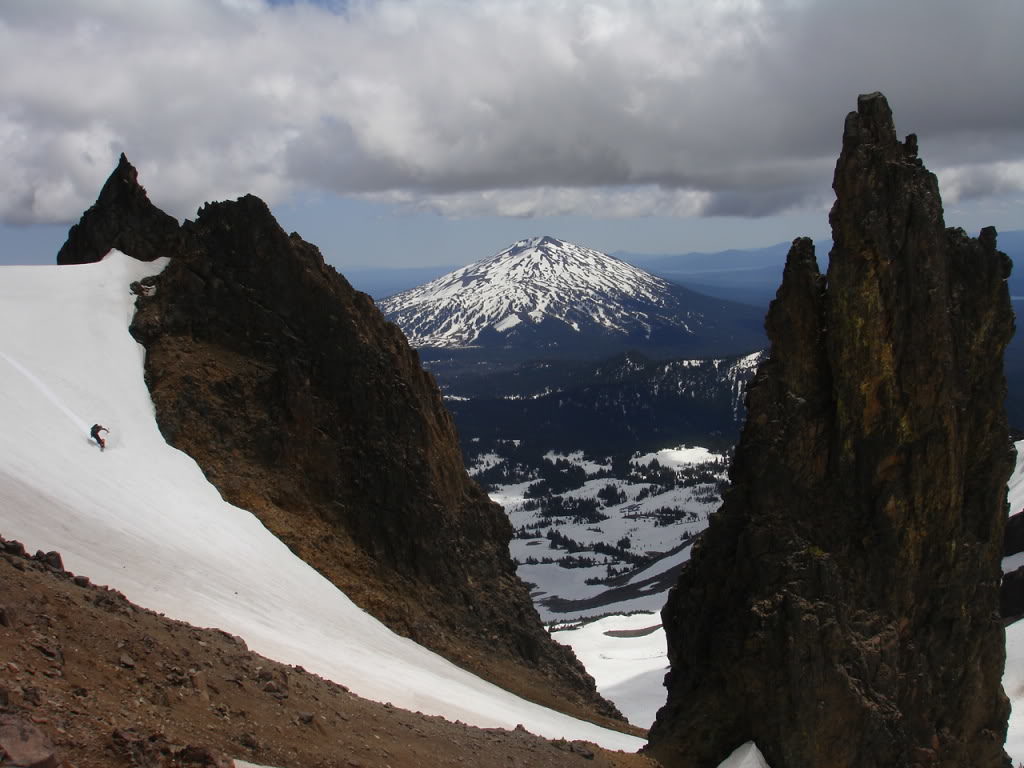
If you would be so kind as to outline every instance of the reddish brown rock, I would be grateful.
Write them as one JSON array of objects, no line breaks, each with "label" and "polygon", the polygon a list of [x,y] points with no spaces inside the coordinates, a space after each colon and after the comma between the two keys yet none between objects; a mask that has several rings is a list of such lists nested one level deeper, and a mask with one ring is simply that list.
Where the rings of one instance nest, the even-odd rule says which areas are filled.
[{"label": "reddish brown rock", "polygon": [[58,768],[59,761],[49,740],[37,726],[22,717],[14,715],[0,715],[0,757],[6,756],[5,765],[19,766],[21,768]]}]

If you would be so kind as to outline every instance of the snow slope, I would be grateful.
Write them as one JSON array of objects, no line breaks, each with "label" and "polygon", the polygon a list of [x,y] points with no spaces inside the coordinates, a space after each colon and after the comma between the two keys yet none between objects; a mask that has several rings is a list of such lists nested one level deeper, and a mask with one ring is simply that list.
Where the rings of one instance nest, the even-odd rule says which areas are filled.
[{"label": "snow slope", "polygon": [[[0,424],[0,533],[34,548],[60,550],[68,569],[114,587],[140,605],[197,625],[218,627],[243,638],[253,650],[345,684],[361,696],[481,726],[513,728],[518,724],[544,736],[591,740],[613,749],[636,750],[642,740],[584,723],[518,699],[386,629],[295,556],[249,513],[225,503],[188,456],[166,445],[156,426],[152,403],[143,380],[143,350],[126,331],[134,308],[129,283],[162,268],[113,252],[99,264],[57,267],[3,267],[0,273]],[[109,448],[103,453],[88,439],[88,428],[95,420],[110,428]]]},{"label": "snow slope", "polygon": [[[1002,681],[1004,689],[1011,702],[1012,708],[1009,725],[1006,747],[1014,765],[1024,762],[1024,620],[1020,620],[1006,628],[1006,642],[1007,652],[1006,665]],[[1015,445],[1017,456],[1016,465],[1008,483],[1009,514],[1019,513],[1024,505],[1024,441],[1017,441]],[[1015,569],[1008,566],[1008,562],[1014,558],[1004,558],[1003,573]]]},{"label": "snow slope", "polygon": [[1014,444],[1017,454],[1017,460],[1015,468],[1008,482],[1008,492],[1009,514],[1013,515],[1024,510],[1024,440],[1018,441]]},{"label": "snow slope", "polygon": [[625,616],[609,616],[571,629],[560,629],[551,634],[557,641],[571,647],[577,656],[597,682],[599,693],[613,701],[630,722],[644,728],[650,727],[659,708],[665,704],[666,696],[663,679],[668,669],[666,638],[662,628],[660,615],[655,613],[638,613]]}]

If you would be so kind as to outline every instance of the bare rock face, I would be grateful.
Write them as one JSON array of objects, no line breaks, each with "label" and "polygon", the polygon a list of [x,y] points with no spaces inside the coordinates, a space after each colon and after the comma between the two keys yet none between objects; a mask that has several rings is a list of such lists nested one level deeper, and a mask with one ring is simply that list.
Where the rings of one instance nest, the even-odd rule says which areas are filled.
[{"label": "bare rock face", "polygon": [[152,204],[143,188],[138,182],[136,170],[122,152],[118,165],[104,185],[96,202],[71,229],[67,240],[58,253],[57,263],[61,265],[91,263],[99,260],[112,248],[116,248],[140,260],[151,261],[176,249],[180,238],[178,221]]},{"label": "bare rock face", "polygon": [[[169,443],[192,456],[228,501],[251,511],[296,553],[386,625],[499,684],[526,694],[543,690],[547,702],[586,715],[621,719],[616,709],[597,695],[593,681],[571,652],[549,639],[507,552],[512,529],[501,509],[465,474],[452,419],[443,406],[438,388],[396,326],[386,321],[368,296],[356,291],[323,258],[316,247],[281,229],[262,200],[248,195],[236,201],[207,204],[181,227],[173,247],[154,252],[173,258],[152,286],[141,289],[131,333],[146,347],[146,375],[160,428]],[[108,241],[82,224],[90,240]],[[130,209],[107,218],[131,220]],[[120,166],[104,190],[121,176]]]},{"label": "bare rock face", "polygon": [[988,228],[976,240],[944,226],[937,182],[917,157],[915,137],[898,142],[887,101],[872,93],[848,116],[834,182],[837,200],[830,217],[835,241],[826,277],[819,273],[811,241],[796,239],[766,323],[773,349],[748,392],[748,420],[736,453],[730,490],[663,610],[671,663],[667,700],[650,734],[650,752],[666,766],[714,766],[740,744],[753,739],[775,768],[1008,765],[1003,746],[1009,708],[1000,683],[1005,653],[999,610],[1000,560],[1006,514],[1005,484],[1012,469],[1004,410],[1003,351],[1014,329],[1005,281],[1011,265]]}]

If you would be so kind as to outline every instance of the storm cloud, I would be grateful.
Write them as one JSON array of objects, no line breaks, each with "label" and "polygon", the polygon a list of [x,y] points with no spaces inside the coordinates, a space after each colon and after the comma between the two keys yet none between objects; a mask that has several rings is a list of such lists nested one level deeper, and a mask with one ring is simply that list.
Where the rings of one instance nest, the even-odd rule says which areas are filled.
[{"label": "storm cloud", "polygon": [[272,5],[252,0],[5,0],[0,9],[0,215],[6,222],[66,222],[77,218],[125,150],[157,204],[184,218],[205,201],[253,192],[273,203],[300,192],[329,193],[389,201],[450,216],[584,214],[607,217],[730,215],[759,216],[826,204],[843,121],[859,93],[882,90],[894,108],[898,131],[918,133],[922,154],[951,201],[1024,191],[1024,99],[1019,34],[1024,28],[1024,4],[1018,0],[863,2],[620,0],[358,0],[349,3]]}]

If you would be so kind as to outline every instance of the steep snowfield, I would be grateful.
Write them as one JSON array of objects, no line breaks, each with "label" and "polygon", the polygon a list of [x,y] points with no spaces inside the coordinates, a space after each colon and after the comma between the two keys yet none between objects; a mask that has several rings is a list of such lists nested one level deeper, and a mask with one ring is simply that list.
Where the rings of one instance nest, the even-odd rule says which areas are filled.
[{"label": "steep snowfield", "polygon": [[[100,264],[69,267],[5,267],[0,270],[0,425],[0,533],[34,548],[60,550],[69,569],[116,588],[141,605],[196,625],[218,627],[242,637],[253,650],[341,682],[362,696],[486,727],[524,727],[544,736],[591,740],[614,749],[637,750],[643,741],[563,716],[512,696],[386,629],[296,557],[249,513],[225,503],[189,457],[167,445],[156,427],[152,403],[143,380],[143,350],[126,331],[134,307],[129,283],[162,268],[160,264],[143,264],[114,251]],[[109,447],[102,454],[87,436],[94,420],[110,428]]]},{"label": "steep snowfield", "polygon": [[[1024,620],[1020,620],[1006,628],[1007,659],[1003,680],[1003,687],[1011,702],[1013,708],[1011,713],[1006,748],[1014,765],[1024,762]],[[1017,441],[1015,445],[1017,456],[1016,466],[1008,483],[1009,513],[1013,514],[1019,512],[1024,506],[1024,441]],[[1004,562],[1004,572],[1013,569],[1007,567],[1006,561],[1014,558],[1007,558]]]},{"label": "steep snowfield", "polygon": [[[700,323],[699,316],[676,308],[671,283],[597,251],[548,237],[520,241],[495,255],[457,270],[424,285],[382,300],[381,308],[389,318],[400,325],[413,346],[456,347],[474,344],[486,329],[505,334],[521,324],[556,320],[577,331],[584,326],[598,326],[612,333],[650,333],[652,325],[667,324],[689,333],[688,322]],[[650,315],[637,311],[637,301],[646,306]]]},{"label": "steep snowfield", "polygon": [[663,679],[668,667],[666,640],[659,613],[638,613],[625,616],[609,616],[573,629],[563,629],[553,632],[552,636],[560,642],[571,647],[597,682],[599,692],[614,702],[631,723],[647,729],[652,724],[657,711],[666,701],[666,690],[663,686]]}]

